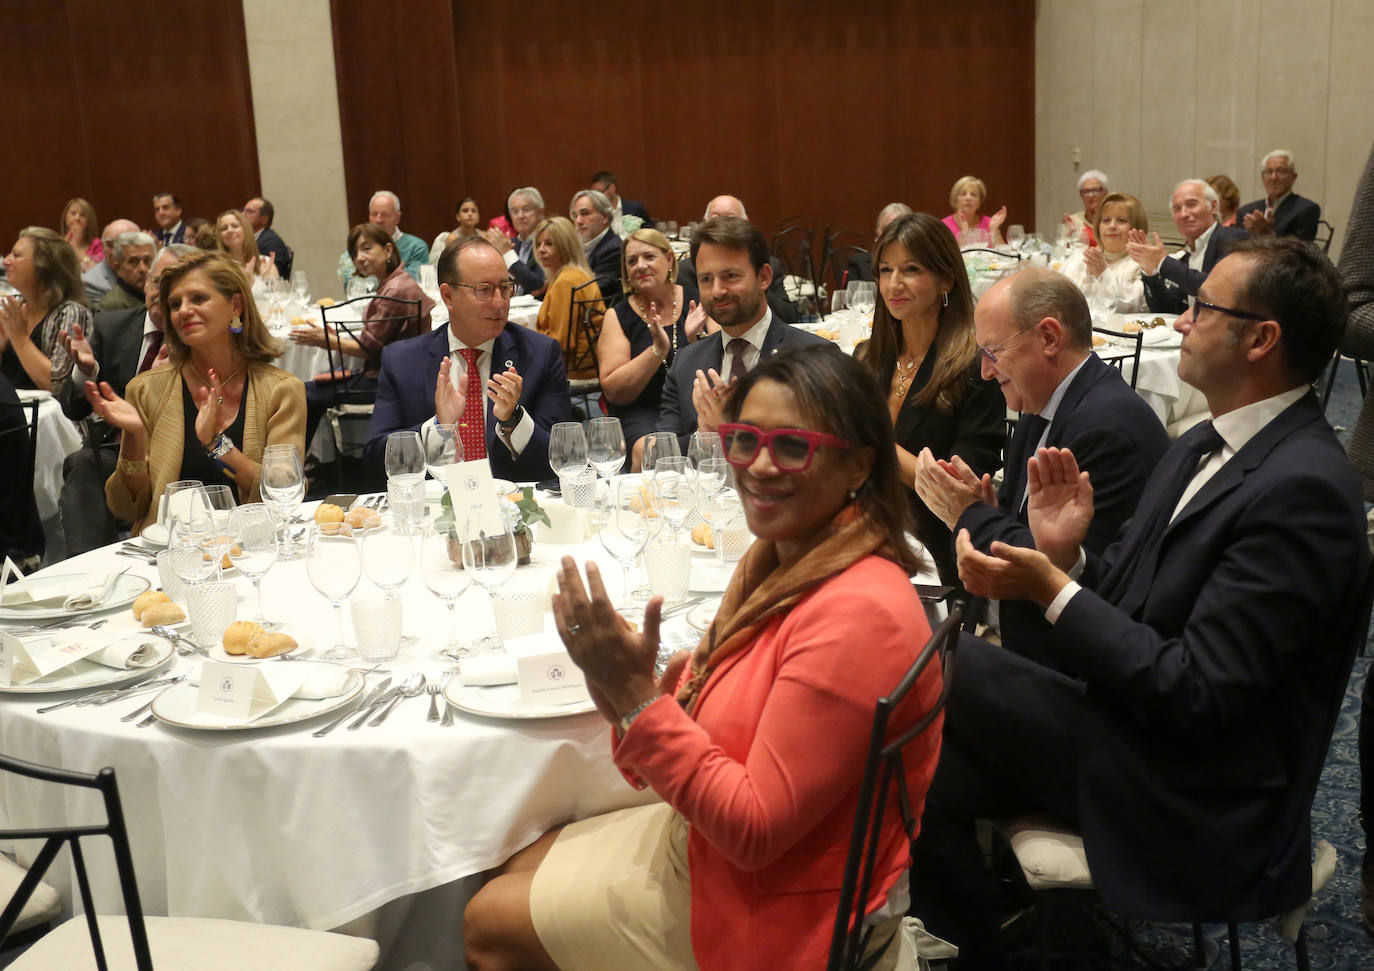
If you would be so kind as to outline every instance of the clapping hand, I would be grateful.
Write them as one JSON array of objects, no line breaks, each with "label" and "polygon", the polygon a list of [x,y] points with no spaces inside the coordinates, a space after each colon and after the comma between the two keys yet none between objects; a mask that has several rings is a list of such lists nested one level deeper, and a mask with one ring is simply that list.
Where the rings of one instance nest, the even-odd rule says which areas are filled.
[{"label": "clapping hand", "polygon": [[916,458],[915,490],[927,507],[950,528],[954,528],[963,512],[980,501],[995,507],[996,500],[990,475],[985,475],[981,480],[961,458],[953,455],[949,461],[936,459],[928,447],[922,449]]},{"label": "clapping hand", "polygon": [[63,348],[69,359],[75,360],[77,366],[83,374],[90,375],[95,373],[96,363],[93,351],[83,329],[79,323],[74,323],[71,328],[71,332],[60,332],[60,340]]},{"label": "clapping hand", "polygon": [[1157,273],[1160,265],[1167,254],[1166,248],[1157,233],[1151,233],[1148,238],[1144,230],[1132,229],[1128,233],[1127,250],[1132,258],[1146,275],[1153,275]]},{"label": "clapping hand", "polygon": [[655,301],[650,301],[648,306],[649,318],[648,322],[652,338],[652,347],[659,360],[665,360],[671,348],[670,338],[662,322],[659,308]]},{"label": "clapping hand", "polygon": [[512,366],[503,372],[492,374],[487,385],[487,397],[493,402],[492,411],[497,420],[501,422],[509,421],[519,405],[523,383],[523,379]]},{"label": "clapping hand", "polygon": [[1093,517],[1093,491],[1088,472],[1080,471],[1071,450],[1065,448],[1041,448],[1027,462],[1027,504],[1029,525],[1037,547],[1061,570],[1067,570],[1077,562],[1081,545]]},{"label": "clapping hand", "polygon": [[10,345],[29,340],[29,327],[27,317],[24,311],[24,300],[20,297],[11,297],[0,300],[0,329]]},{"label": "clapping hand", "polygon": [[956,539],[956,550],[959,578],[967,590],[975,595],[998,600],[1030,600],[1047,607],[1069,581],[1069,577],[1038,550],[1013,546],[999,541],[991,544],[989,554],[981,553],[974,547],[968,529],[960,529]]},{"label": "clapping hand", "polygon": [[989,231],[991,236],[996,237],[998,234],[1007,217],[1007,208],[1004,204],[990,217],[989,224]]},{"label": "clapping hand", "polygon": [[1272,220],[1266,216],[1262,210],[1255,210],[1244,215],[1243,226],[1245,230],[1253,235],[1263,235],[1272,234],[1274,230],[1274,225]]},{"label": "clapping hand", "polygon": [[698,416],[698,431],[706,433],[714,433],[721,421],[724,400],[734,383],[727,384],[714,368],[706,372],[698,370],[695,375],[692,393],[692,402]]},{"label": "clapping hand", "polygon": [[327,346],[326,330],[321,324],[312,322],[308,324],[296,327],[289,332],[289,339],[294,343],[322,348]]},{"label": "clapping hand", "polygon": [[86,397],[95,413],[109,425],[126,433],[133,433],[143,430],[142,419],[136,408],[125,399],[116,394],[108,382],[95,383],[87,380],[84,385]]},{"label": "clapping hand", "polygon": [[512,249],[513,245],[509,237],[494,227],[490,227],[482,231],[481,235],[499,251],[503,255],[508,251]]},{"label": "clapping hand", "polygon": [[710,326],[711,321],[704,308],[695,299],[689,302],[688,312],[684,323],[685,333],[688,341],[694,341],[712,332]]},{"label": "clapping hand", "polygon": [[1092,246],[1084,251],[1084,262],[1087,272],[1094,278],[1098,277],[1106,270],[1106,261],[1101,247]]},{"label": "clapping hand", "polygon": [[459,374],[456,388],[450,375],[453,364],[452,357],[445,357],[441,363],[436,383],[435,396],[436,422],[440,424],[456,424],[460,421],[465,407],[467,383],[470,376],[465,372]]},{"label": "clapping hand", "polygon": [[198,440],[205,446],[209,446],[217,436],[232,424],[237,413],[237,406],[226,403],[218,374],[213,367],[209,371],[210,386],[199,389],[192,393],[198,411],[195,423],[195,429]]}]

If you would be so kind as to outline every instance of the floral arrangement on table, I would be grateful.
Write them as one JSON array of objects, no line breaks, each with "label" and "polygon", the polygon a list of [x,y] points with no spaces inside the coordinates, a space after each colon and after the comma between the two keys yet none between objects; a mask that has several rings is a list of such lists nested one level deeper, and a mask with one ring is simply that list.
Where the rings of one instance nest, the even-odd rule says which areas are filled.
[{"label": "floral arrangement on table", "polygon": [[[533,524],[538,522],[550,527],[550,518],[534,497],[534,487],[526,486],[503,496],[507,503],[516,510],[518,521],[513,524],[519,565],[529,564],[533,540]],[[441,500],[441,513],[434,524],[439,527],[452,525],[455,521],[450,494],[446,490]],[[454,562],[461,562],[461,548],[448,551]]]}]

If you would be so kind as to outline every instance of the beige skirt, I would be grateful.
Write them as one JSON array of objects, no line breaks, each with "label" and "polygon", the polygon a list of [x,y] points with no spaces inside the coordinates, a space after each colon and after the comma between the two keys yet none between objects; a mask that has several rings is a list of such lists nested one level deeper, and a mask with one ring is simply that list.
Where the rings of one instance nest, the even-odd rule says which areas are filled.
[{"label": "beige skirt", "polygon": [[602,971],[609,968],[696,970],[690,938],[690,886],[687,861],[687,822],[665,803],[620,810],[567,825],[536,870],[530,890],[530,912],[540,943],[563,971]]}]

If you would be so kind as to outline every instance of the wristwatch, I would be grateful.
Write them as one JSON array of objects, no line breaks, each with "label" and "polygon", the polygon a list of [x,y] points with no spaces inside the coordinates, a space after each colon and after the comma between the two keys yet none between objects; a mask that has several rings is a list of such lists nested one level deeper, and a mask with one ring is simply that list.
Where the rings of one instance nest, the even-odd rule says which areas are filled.
[{"label": "wristwatch", "polygon": [[498,423],[502,429],[511,430],[515,428],[521,421],[525,414],[525,410],[522,405],[517,405],[517,407],[508,420],[498,420]]},{"label": "wristwatch", "polygon": [[230,451],[235,447],[231,439],[222,432],[215,437],[210,444],[205,447],[207,456],[211,459],[216,461],[220,460]]},{"label": "wristwatch", "polygon": [[637,717],[651,705],[658,700],[657,696],[639,705],[622,717],[619,722],[619,728],[622,735],[628,732],[631,725]]}]

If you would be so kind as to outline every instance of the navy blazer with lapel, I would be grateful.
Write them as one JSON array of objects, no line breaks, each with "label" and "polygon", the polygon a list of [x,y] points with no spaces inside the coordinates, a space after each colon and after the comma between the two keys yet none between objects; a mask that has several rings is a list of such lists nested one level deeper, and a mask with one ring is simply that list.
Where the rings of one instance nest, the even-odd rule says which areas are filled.
[{"label": "navy blazer with lapel", "polygon": [[[1293,236],[1310,242],[1315,239],[1321,214],[1321,207],[1313,201],[1291,192],[1282,202],[1274,216],[1273,233],[1277,236]],[[1237,212],[1235,222],[1236,227],[1243,228],[1245,215],[1256,211],[1263,213],[1267,205],[1267,199],[1261,199],[1241,207]]]},{"label": "navy blazer with lapel", "polygon": [[[663,389],[657,426],[659,430],[676,432],[685,451],[690,435],[698,429],[698,416],[692,401],[692,391],[696,372],[714,369],[719,373],[724,362],[723,343],[724,331],[718,330],[707,338],[679,349],[669,370]],[[761,348],[760,362],[790,347],[816,343],[828,343],[825,339],[781,321],[775,315],[772,319]]]},{"label": "navy blazer with lapel", "polygon": [[1188,307],[1188,298],[1195,295],[1215,265],[1228,251],[1235,242],[1248,238],[1248,234],[1242,229],[1217,225],[1209,240],[1201,271],[1191,269],[1186,261],[1170,256],[1163,259],[1156,275],[1142,277],[1148,307],[1152,312],[1182,314]]},{"label": "navy blazer with lapel", "polygon": [[[140,364],[146,308],[140,307],[99,312],[95,314],[89,339],[98,367],[98,381],[109,382],[116,394],[123,396],[128,382],[136,375]],[[91,415],[92,409],[85,395],[84,382],[80,381],[78,372],[73,371],[74,380],[64,382],[58,393],[59,403],[67,417],[77,422]]]},{"label": "navy blazer with lapel", "polygon": [[[520,481],[541,480],[551,476],[547,453],[549,432],[554,423],[570,419],[571,411],[569,387],[561,351],[557,341],[529,329],[508,322],[492,348],[492,370],[501,371],[509,364],[523,377],[521,403],[534,421],[534,433],[517,459],[497,436],[495,416],[484,394],[487,451],[494,476]],[[449,355],[448,326],[421,336],[389,344],[383,348],[376,400],[363,456],[378,468],[383,466],[386,436],[392,431],[418,428],[435,415],[434,392],[442,360]]]},{"label": "navy blazer with lapel", "polygon": [[[532,294],[541,290],[545,285],[545,279],[542,269],[538,264],[535,258],[533,244],[531,244],[528,255],[524,260],[518,258],[518,246],[516,246],[517,258],[509,268],[509,272],[519,285],[525,294]],[[516,245],[516,241],[512,239],[512,244]]]},{"label": "navy blazer with lapel", "polygon": [[620,201],[622,214],[635,216],[641,219],[643,227],[652,228],[652,223],[646,209],[642,203],[621,197]]},{"label": "navy blazer with lapel", "polygon": [[587,256],[591,271],[596,278],[599,288],[607,306],[620,298],[622,289],[621,272],[621,260],[622,240],[612,230],[608,229],[594,248]]},{"label": "navy blazer with lapel", "polygon": [[271,254],[281,279],[289,279],[292,266],[292,256],[289,249],[279,235],[270,226],[263,229],[257,237],[257,244],[260,253],[266,255]]},{"label": "navy blazer with lapel", "polygon": [[[1092,552],[1102,553],[1111,543],[1134,512],[1148,478],[1170,445],[1167,433],[1152,409],[1130,388],[1117,369],[1090,353],[1062,396],[1046,436],[1046,447],[1071,448],[1080,469],[1088,472],[1093,489],[1093,518],[1083,545]],[[1033,547],[1024,495],[1027,462],[1038,441],[1030,441],[1033,423],[1021,418],[1008,448],[997,508],[978,503],[963,512],[955,529],[968,528],[974,545],[985,553],[994,540],[1021,547]],[[1039,606],[1025,601],[1005,601],[1000,606],[1000,622],[1003,646],[1043,663],[1051,663],[1042,646],[1051,631]]]},{"label": "navy blazer with lapel", "polygon": [[1354,643],[1343,630],[1358,603],[1369,561],[1358,475],[1347,461],[1315,395],[1309,393],[1260,430],[1179,512],[1153,551],[1144,549],[1153,512],[1176,499],[1165,487],[1181,463],[1198,461],[1195,453],[1176,443],[1160,462],[1123,537],[1100,557],[1089,552],[1079,590],[1056,621],[1047,647],[1077,672],[1087,688],[1078,759],[1080,825],[1095,883],[1105,902],[1119,913],[1168,920],[1228,921],[1284,912],[1309,899],[1311,875],[1308,815],[1329,734],[1349,673]]}]

